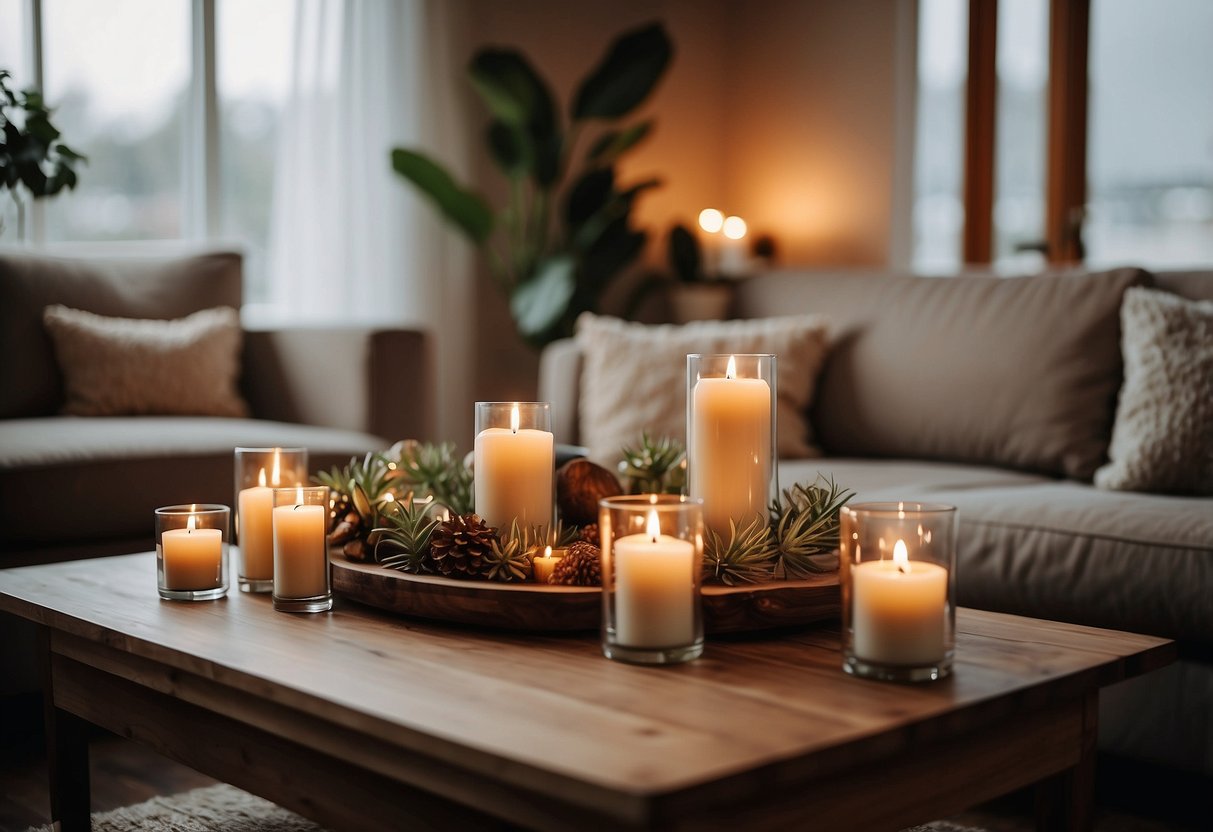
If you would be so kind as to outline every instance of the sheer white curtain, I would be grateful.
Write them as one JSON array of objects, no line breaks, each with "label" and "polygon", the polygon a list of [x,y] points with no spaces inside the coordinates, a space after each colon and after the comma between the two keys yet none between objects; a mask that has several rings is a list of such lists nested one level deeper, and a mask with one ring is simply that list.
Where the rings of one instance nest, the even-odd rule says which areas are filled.
[{"label": "sheer white curtain", "polygon": [[291,90],[284,113],[278,149],[269,257],[272,311],[293,321],[423,324],[433,333],[440,380],[438,422],[444,426],[464,396],[458,379],[467,377],[468,348],[459,327],[444,326],[447,311],[471,282],[471,252],[390,168],[390,148],[401,145],[422,148],[463,174],[467,172],[467,127],[459,106],[464,97],[461,60],[452,51],[463,20],[462,3],[439,0],[299,0],[296,12]]}]

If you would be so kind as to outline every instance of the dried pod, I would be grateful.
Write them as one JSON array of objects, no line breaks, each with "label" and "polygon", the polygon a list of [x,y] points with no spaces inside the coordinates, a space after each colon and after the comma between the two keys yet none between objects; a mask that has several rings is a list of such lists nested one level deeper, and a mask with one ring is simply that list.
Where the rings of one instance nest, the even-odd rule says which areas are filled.
[{"label": "dried pod", "polygon": [[579,526],[597,522],[598,516],[598,501],[604,498],[621,495],[623,491],[618,479],[611,471],[584,458],[579,458],[567,462],[558,470],[556,479],[557,501],[561,516],[565,523]]}]

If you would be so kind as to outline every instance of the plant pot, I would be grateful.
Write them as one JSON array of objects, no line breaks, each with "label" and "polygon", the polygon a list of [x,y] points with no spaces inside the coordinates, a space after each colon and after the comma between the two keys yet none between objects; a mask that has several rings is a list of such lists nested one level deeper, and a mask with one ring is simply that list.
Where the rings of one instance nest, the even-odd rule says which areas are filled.
[{"label": "plant pot", "polygon": [[733,298],[734,288],[731,283],[716,282],[712,283],[695,283],[679,284],[669,288],[669,302],[673,321],[680,324],[700,320],[721,320],[727,318]]}]

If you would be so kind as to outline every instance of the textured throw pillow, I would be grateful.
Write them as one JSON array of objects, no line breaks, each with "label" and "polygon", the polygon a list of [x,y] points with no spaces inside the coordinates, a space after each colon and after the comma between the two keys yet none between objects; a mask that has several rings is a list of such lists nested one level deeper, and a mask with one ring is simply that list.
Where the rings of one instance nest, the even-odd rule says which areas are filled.
[{"label": "textured throw pillow", "polygon": [[816,379],[825,357],[827,346],[826,324],[820,316],[806,315],[739,321],[705,321],[682,325],[644,325],[585,313],[577,320],[577,339],[585,358],[580,395],[580,436],[593,458],[606,462],[618,459],[621,446],[637,443],[641,432],[685,440],[686,356],[693,353],[769,353],[777,355],[777,448],[780,459],[820,455],[812,443],[807,415]]},{"label": "textured throw pillow", "polygon": [[1121,310],[1124,381],[1120,394],[1109,453],[1110,462],[1095,472],[1095,485],[1106,489],[1213,495],[1213,301],[1191,301],[1163,291],[1135,288],[1128,290]]},{"label": "textured throw pillow", "polygon": [[66,395],[63,413],[86,416],[145,415],[202,415],[236,417],[246,416],[249,409],[237,391],[242,335],[237,311],[227,306],[203,310],[173,321],[107,317],[58,305],[47,306],[43,316],[63,376]]}]

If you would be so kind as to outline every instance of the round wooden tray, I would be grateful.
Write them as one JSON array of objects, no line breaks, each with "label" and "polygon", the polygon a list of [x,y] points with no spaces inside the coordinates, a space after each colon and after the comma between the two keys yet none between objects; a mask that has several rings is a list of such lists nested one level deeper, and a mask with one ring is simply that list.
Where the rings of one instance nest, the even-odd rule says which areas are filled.
[{"label": "round wooden tray", "polygon": [[[601,589],[591,588],[464,581],[433,576],[407,574],[371,563],[354,563],[335,553],[331,560],[334,592],[346,598],[400,614],[422,618],[524,631],[579,631],[599,629],[601,621]],[[837,572],[806,580],[782,581],[738,587],[706,586],[702,589],[706,632],[711,633],[739,632],[802,625],[837,617],[840,609],[840,592]]]}]

